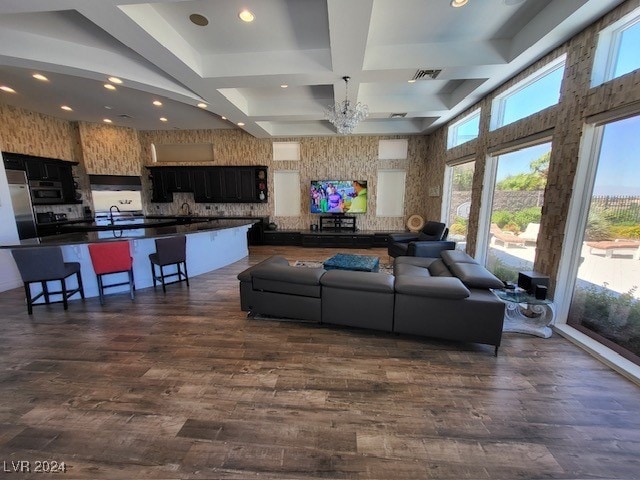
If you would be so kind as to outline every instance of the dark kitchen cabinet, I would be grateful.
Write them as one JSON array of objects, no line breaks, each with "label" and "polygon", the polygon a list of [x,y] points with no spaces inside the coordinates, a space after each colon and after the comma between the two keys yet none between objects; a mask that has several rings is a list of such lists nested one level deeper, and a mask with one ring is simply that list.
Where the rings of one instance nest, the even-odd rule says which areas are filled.
[{"label": "dark kitchen cabinet", "polygon": [[222,180],[222,189],[221,202],[256,202],[256,187],[254,179],[254,169],[250,167],[237,167],[233,168],[223,168],[221,176]]},{"label": "dark kitchen cabinet", "polygon": [[60,163],[33,158],[25,160],[25,164],[28,180],[34,180],[61,181]]},{"label": "dark kitchen cabinet", "polygon": [[63,194],[63,198],[65,203],[82,203],[76,197],[76,184],[74,179],[71,165],[59,165],[58,169],[60,176],[60,181],[62,185]]},{"label": "dark kitchen cabinet", "polygon": [[165,176],[163,172],[164,168],[151,168],[152,194],[151,201],[157,203],[169,203],[173,201],[173,196],[171,192],[167,189],[167,185],[165,181]]},{"label": "dark kitchen cabinet", "polygon": [[5,168],[11,170],[18,170],[25,171],[29,181],[59,182],[63,191],[62,201],[57,202],[61,204],[80,203],[82,202],[76,199],[76,184],[73,177],[72,167],[79,164],[76,162],[71,162],[48,158],[9,152],[2,152]]},{"label": "dark kitchen cabinet", "polygon": [[186,167],[179,167],[175,168],[168,168],[162,170],[163,181],[168,192],[192,192],[193,188],[191,174],[191,169]]},{"label": "dark kitchen cabinet", "polygon": [[172,192],[193,192],[195,203],[259,203],[267,201],[267,167],[243,166],[226,166],[222,167],[151,167],[153,187],[152,202],[173,202]]},{"label": "dark kitchen cabinet", "polygon": [[7,153],[9,152],[3,152],[2,154],[4,162],[5,169],[10,170],[20,170],[25,171],[25,164],[24,159],[21,155],[17,154]]}]

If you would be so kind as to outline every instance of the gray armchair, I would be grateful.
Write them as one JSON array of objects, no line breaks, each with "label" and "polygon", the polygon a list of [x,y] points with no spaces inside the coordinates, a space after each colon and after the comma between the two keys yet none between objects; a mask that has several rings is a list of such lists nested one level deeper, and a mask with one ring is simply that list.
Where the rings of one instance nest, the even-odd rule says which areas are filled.
[{"label": "gray armchair", "polygon": [[440,222],[428,221],[420,232],[414,233],[410,233],[390,234],[388,242],[388,255],[391,257],[405,256],[428,257],[440,257],[441,250],[451,250],[455,249],[455,242],[450,241],[446,241],[448,234],[448,229],[445,224]]}]

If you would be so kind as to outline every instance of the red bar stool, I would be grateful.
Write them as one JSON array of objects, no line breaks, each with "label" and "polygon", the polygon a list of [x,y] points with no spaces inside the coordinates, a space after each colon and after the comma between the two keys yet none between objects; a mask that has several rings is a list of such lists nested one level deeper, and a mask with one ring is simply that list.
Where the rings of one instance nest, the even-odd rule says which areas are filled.
[{"label": "red bar stool", "polygon": [[[89,252],[95,273],[96,273],[99,291],[100,303],[104,305],[104,289],[129,284],[130,288],[130,294],[132,301],[134,297],[135,286],[132,266],[133,260],[130,254],[130,247],[128,241],[117,241],[92,244],[88,245]],[[123,273],[127,272],[129,278],[127,282],[116,283],[104,285],[102,276],[111,274]]]},{"label": "red bar stool", "polygon": [[[34,302],[44,296],[44,304],[59,303],[50,300],[52,295],[61,295],[61,301],[66,311],[68,307],[67,299],[78,292],[83,300],[84,292],[79,262],[64,262],[61,247],[32,247],[26,248],[13,249],[12,254],[23,280],[29,316],[33,313]],[[68,289],[66,279],[72,275],[76,276],[78,286],[74,289]],[[47,282],[60,280],[61,286],[61,291],[50,291]],[[34,296],[31,291],[31,283],[41,283],[42,291]]]},{"label": "red bar stool", "polygon": [[[155,239],[156,252],[149,255],[154,285],[155,289],[158,280],[161,282],[164,294],[166,291],[166,285],[165,278],[177,276],[177,280],[168,283],[176,283],[185,280],[188,288],[189,282],[186,261],[186,235],[181,235],[173,237]],[[176,265],[176,272],[167,274],[164,270],[165,266]],[[156,273],[155,264],[159,267],[160,273],[159,277]]]}]

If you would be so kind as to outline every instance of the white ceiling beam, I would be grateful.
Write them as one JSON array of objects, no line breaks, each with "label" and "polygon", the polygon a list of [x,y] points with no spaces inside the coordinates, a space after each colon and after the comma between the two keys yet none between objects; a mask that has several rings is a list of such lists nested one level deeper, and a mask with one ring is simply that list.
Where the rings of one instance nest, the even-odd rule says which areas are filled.
[{"label": "white ceiling beam", "polygon": [[283,51],[273,52],[257,52],[238,54],[223,54],[202,56],[202,76],[222,78],[229,76],[248,76],[291,75],[331,72],[331,55],[329,49],[318,49],[314,50]]}]

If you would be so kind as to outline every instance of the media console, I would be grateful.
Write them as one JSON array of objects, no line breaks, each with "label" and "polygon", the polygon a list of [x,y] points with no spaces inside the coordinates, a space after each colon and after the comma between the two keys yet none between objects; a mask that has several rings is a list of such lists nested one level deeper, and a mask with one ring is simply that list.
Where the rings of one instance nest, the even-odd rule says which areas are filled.
[{"label": "media console", "polygon": [[313,247],[331,247],[354,248],[378,248],[387,246],[389,234],[400,232],[396,231],[391,232],[371,231],[357,231],[347,232],[325,231],[297,230],[286,230],[268,231],[264,231],[264,243],[268,245],[279,245]]}]

